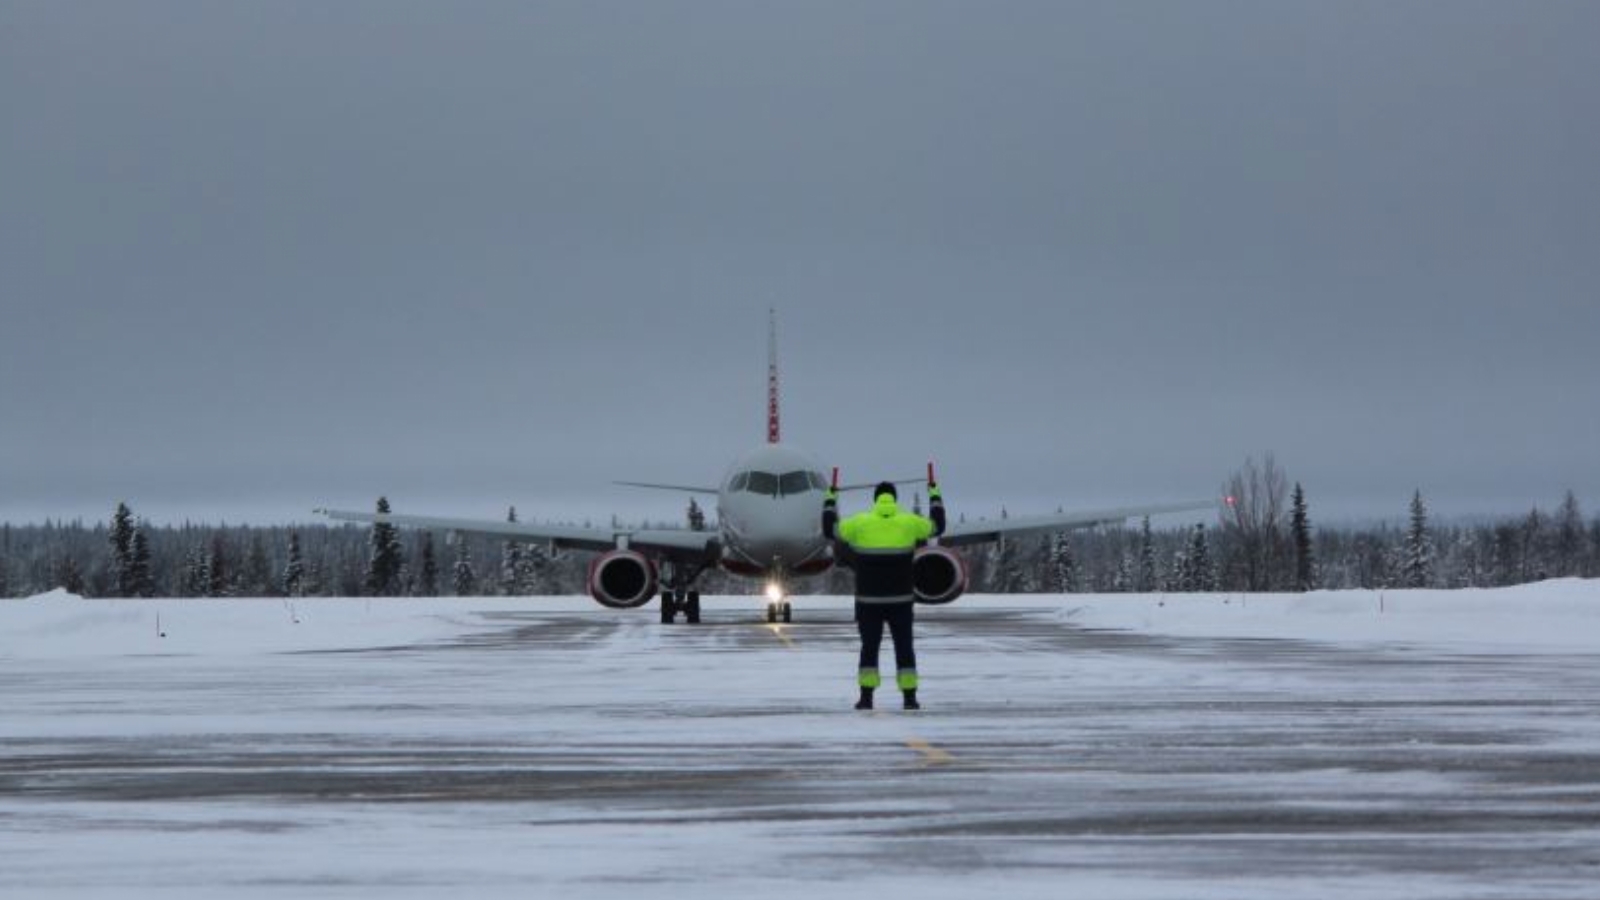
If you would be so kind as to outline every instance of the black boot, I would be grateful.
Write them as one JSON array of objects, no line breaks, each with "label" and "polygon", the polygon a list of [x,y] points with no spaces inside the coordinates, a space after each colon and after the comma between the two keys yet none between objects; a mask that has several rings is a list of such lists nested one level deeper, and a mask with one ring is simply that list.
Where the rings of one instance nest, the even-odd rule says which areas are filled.
[{"label": "black boot", "polygon": [[917,710],[921,709],[920,703],[918,702],[915,689],[904,691],[904,709],[909,710]]},{"label": "black boot", "polygon": [[855,710],[869,710],[873,709],[873,688],[863,687],[860,690],[860,696],[855,706]]}]

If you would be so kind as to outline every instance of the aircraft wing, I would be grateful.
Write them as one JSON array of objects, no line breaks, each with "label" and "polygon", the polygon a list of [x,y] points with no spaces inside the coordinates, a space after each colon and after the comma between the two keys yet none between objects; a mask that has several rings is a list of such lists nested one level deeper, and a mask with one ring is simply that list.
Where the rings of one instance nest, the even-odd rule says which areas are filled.
[{"label": "aircraft wing", "polygon": [[719,489],[714,487],[706,487],[631,481],[616,481],[612,484],[639,488],[714,495],[719,493]]},{"label": "aircraft wing", "polygon": [[957,546],[995,541],[1006,535],[1062,531],[1121,523],[1129,519],[1158,514],[1216,509],[1219,502],[1213,500],[1046,515],[948,524],[945,531],[937,540],[943,546]]},{"label": "aircraft wing", "polygon": [[717,539],[717,532],[682,529],[617,529],[485,520],[477,520],[332,510],[315,510],[335,521],[390,524],[407,527],[499,536],[532,542],[547,542],[561,548],[600,551],[616,549],[619,537],[625,537],[631,549],[660,552],[667,555],[702,555],[708,553]]}]

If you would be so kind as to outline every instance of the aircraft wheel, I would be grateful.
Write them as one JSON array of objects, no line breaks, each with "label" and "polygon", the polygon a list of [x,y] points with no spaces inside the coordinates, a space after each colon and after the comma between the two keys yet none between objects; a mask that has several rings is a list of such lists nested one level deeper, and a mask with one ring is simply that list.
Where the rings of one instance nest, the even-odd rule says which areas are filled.
[{"label": "aircraft wheel", "polygon": [[687,595],[687,600],[685,608],[686,621],[690,624],[700,624],[700,594],[696,591],[690,591]]},{"label": "aircraft wheel", "polygon": [[670,624],[674,623],[676,617],[677,607],[674,593],[671,591],[663,591],[661,597],[660,604],[661,620],[662,624]]},{"label": "aircraft wheel", "polygon": [[792,623],[792,606],[790,602],[786,601],[782,605],[782,609],[781,616],[784,623]]},{"label": "aircraft wheel", "polygon": [[778,610],[776,604],[769,603],[766,610],[766,618],[768,623],[776,623],[778,620]]}]

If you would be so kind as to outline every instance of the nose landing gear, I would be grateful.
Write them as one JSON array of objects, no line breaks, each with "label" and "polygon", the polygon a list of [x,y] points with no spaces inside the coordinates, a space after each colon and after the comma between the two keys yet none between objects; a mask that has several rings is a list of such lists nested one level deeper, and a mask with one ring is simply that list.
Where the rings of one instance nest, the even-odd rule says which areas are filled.
[{"label": "nose landing gear", "polygon": [[776,582],[772,582],[767,586],[766,593],[768,600],[766,615],[768,624],[774,624],[780,621],[787,623],[792,623],[792,606],[782,585]]}]

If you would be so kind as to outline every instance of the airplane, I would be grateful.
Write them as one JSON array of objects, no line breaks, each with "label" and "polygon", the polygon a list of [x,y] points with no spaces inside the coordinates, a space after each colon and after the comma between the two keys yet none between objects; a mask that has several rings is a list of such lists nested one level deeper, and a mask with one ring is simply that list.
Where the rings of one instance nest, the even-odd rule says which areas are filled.
[{"label": "airplane", "polygon": [[[816,457],[781,439],[776,314],[769,321],[767,442],[735,460],[717,486],[692,486],[637,482],[616,482],[627,486],[716,496],[717,529],[713,531],[673,528],[603,528],[328,510],[315,511],[335,521],[370,523],[506,537],[568,549],[597,552],[587,569],[587,592],[602,606],[618,609],[642,608],[654,599],[659,587],[661,623],[673,624],[681,612],[687,624],[701,622],[700,596],[693,586],[704,572],[715,567],[737,576],[765,581],[767,622],[793,622],[789,585],[796,579],[820,576],[835,566],[834,549],[821,532],[821,508],[829,484]],[[1003,537],[1120,524],[1135,517],[1215,508],[1217,501],[1200,501],[949,524],[943,534],[915,550],[914,573],[917,602],[945,605],[958,599],[966,589],[969,571],[958,548],[998,540]],[[840,492],[870,489],[875,483],[838,485]],[[919,483],[919,479],[900,479],[898,483]]]}]

